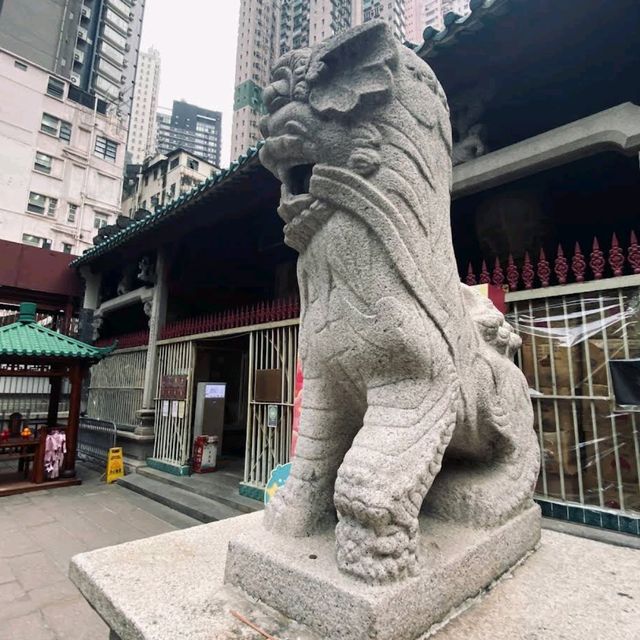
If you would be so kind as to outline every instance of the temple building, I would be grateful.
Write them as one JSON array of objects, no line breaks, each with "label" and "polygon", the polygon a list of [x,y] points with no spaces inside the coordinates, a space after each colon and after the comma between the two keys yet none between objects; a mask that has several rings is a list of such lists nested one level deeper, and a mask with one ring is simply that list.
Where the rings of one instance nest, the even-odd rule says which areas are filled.
[{"label": "temple building", "polygon": [[[524,339],[517,361],[529,383],[543,461],[536,497],[546,515],[639,535],[640,517],[640,443],[637,388],[631,384],[640,354],[638,299],[640,292],[640,255],[638,217],[631,205],[640,198],[640,89],[634,78],[640,63],[639,48],[629,46],[640,28],[640,7],[632,0],[582,3],[580,12],[555,1],[472,0],[470,15],[450,21],[442,31],[429,30],[415,51],[433,67],[448,96],[453,128],[452,232],[461,280],[471,285],[488,284],[504,289],[507,317]],[[261,498],[272,469],[289,460],[296,386],[298,311],[294,252],[283,244],[282,223],[276,214],[280,185],[260,163],[257,144],[232,163],[185,194],[108,237],[73,262],[86,282],[84,307],[100,345],[118,339],[118,350],[93,368],[87,412],[94,418],[116,422],[125,453],[167,473],[188,474],[194,435],[206,432],[200,411],[207,385],[224,386],[224,408],[219,408],[220,458],[236,476],[241,495]]]}]

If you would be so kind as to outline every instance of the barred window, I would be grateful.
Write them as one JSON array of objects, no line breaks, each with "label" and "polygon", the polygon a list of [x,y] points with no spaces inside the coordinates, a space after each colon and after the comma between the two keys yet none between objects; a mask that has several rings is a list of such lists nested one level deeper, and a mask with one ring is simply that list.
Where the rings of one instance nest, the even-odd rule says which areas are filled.
[{"label": "barred window", "polygon": [[63,99],[64,95],[65,83],[53,77],[49,77],[49,79],[46,93],[49,95],[58,99]]},{"label": "barred window", "polygon": [[43,113],[40,130],[43,132],[69,142],[71,137],[72,128],[71,124],[47,113]]},{"label": "barred window", "polygon": [[43,153],[37,152],[36,155],[34,165],[34,170],[38,171],[42,173],[51,174],[53,162],[52,156]]},{"label": "barred window", "polygon": [[118,144],[110,139],[101,136],[97,136],[94,151],[95,155],[115,162],[117,157]]}]

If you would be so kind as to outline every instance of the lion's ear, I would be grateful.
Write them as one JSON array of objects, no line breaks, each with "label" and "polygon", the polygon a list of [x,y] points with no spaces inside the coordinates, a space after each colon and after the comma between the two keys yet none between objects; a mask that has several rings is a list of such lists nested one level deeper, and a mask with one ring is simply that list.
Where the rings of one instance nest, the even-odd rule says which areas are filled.
[{"label": "lion's ear", "polygon": [[306,78],[310,88],[309,101],[312,107],[320,113],[333,112],[340,114],[347,114],[363,104],[379,104],[391,98],[393,91],[393,70],[397,67],[399,55],[398,51],[399,43],[395,40],[388,27],[383,21],[373,21],[352,29],[329,40],[313,52]]}]

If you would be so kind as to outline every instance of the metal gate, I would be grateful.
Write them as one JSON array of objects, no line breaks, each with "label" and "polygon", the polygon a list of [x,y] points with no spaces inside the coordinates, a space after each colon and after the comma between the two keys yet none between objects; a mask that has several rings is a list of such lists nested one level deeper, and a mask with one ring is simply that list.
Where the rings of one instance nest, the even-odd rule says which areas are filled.
[{"label": "metal gate", "polygon": [[[623,406],[617,401],[612,382],[611,368],[618,361],[640,358],[640,280],[637,275],[612,280],[508,294],[511,310],[508,318],[523,339],[523,346],[518,355],[518,363],[528,379],[534,408],[536,430],[543,455],[537,491],[538,497],[551,501],[551,515],[621,530],[638,526],[626,514],[634,517],[640,514],[640,445],[639,440],[640,406]],[[592,506],[597,509],[570,509],[574,505]]]},{"label": "metal gate", "polygon": [[87,413],[89,417],[115,423],[119,425],[134,427],[137,423],[136,412],[142,408],[145,370],[147,357],[147,347],[140,349],[129,349],[116,352],[92,367],[89,389]]},{"label": "metal gate", "polygon": [[[298,320],[287,324],[259,330],[251,332],[249,352],[249,384],[247,422],[247,429],[244,482],[256,488],[264,488],[272,471],[277,465],[287,463],[290,458],[293,416],[294,391],[298,344]],[[262,370],[279,370],[281,388],[281,396],[278,402],[261,402],[256,400],[256,373]],[[277,421],[269,420],[269,406],[277,406]]]},{"label": "metal gate", "polygon": [[186,465],[190,457],[191,443],[190,439],[191,429],[191,404],[196,352],[195,343],[190,340],[158,345],[157,396],[159,395],[162,376],[169,375],[182,375],[187,376],[187,389],[184,410],[179,413],[174,413],[172,409],[166,410],[167,404],[157,398],[155,404],[155,428],[154,459],[171,465],[178,466]]}]

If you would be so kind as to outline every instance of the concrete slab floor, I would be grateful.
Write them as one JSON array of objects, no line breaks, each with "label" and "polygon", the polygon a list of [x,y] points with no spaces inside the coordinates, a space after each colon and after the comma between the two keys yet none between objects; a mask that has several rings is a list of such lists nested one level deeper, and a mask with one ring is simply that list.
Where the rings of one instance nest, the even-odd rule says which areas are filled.
[{"label": "concrete slab floor", "polygon": [[100,471],[79,464],[78,471],[83,480],[83,485],[0,498],[0,640],[108,640],[109,628],[94,611],[67,577],[70,557],[78,553],[189,527],[200,523],[146,498],[115,485],[108,485],[100,481]]}]

